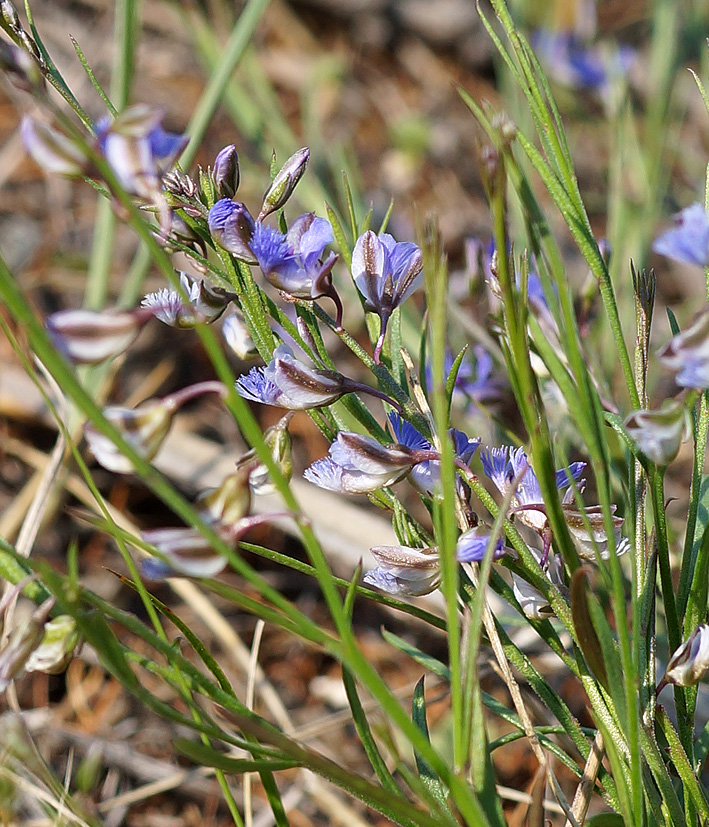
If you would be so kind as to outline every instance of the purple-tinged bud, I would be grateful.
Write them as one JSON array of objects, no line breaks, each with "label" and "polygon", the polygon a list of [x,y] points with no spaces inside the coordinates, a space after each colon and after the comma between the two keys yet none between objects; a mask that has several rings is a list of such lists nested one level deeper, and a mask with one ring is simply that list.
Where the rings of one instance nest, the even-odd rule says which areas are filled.
[{"label": "purple-tinged bud", "polygon": [[[160,399],[147,400],[135,408],[128,408],[116,406],[104,408],[103,414],[121,434],[126,442],[146,461],[151,461],[157,454],[170,428],[174,416],[183,404],[203,394],[214,393],[224,396],[226,388],[220,383],[213,380],[192,385]],[[115,473],[132,473],[134,469],[132,462],[120,452],[112,440],[96,429],[91,423],[87,423],[84,429],[84,434],[89,448],[99,463],[105,468]]]},{"label": "purple-tinged bud", "polygon": [[243,203],[233,201],[227,198],[221,198],[210,210],[208,216],[208,224],[211,236],[215,243],[224,249],[236,258],[249,264],[259,263],[250,246],[255,227],[255,221]]},{"label": "purple-tinged bud", "polygon": [[44,624],[43,636],[40,645],[32,652],[25,665],[25,672],[39,671],[50,674],[58,674],[64,671],[71,660],[80,641],[80,637],[74,619],[67,615],[60,615]]},{"label": "purple-tinged bud", "polygon": [[12,680],[21,676],[25,670],[27,662],[33,651],[41,644],[44,633],[44,627],[55,602],[54,598],[50,598],[34,611],[28,619],[13,630],[4,646],[0,651],[0,692],[4,692]]},{"label": "purple-tinged bud", "polygon": [[276,175],[264,196],[263,202],[257,221],[262,221],[270,214],[284,206],[292,194],[297,184],[305,172],[308,163],[310,152],[308,146],[300,149],[290,157]]},{"label": "purple-tinged bud", "polygon": [[665,675],[660,686],[670,683],[682,686],[692,686],[697,684],[709,667],[709,625],[703,623],[693,631],[687,640],[682,643],[670,658]]},{"label": "purple-tinged bud", "polygon": [[60,311],[49,316],[46,320],[46,328],[56,347],[74,364],[97,364],[120,355],[134,342],[143,326],[154,314],[152,309],[95,311],[82,309]]},{"label": "purple-tinged bud", "polygon": [[[264,432],[264,441],[269,448],[274,461],[279,467],[283,476],[288,482],[292,477],[293,470],[292,453],[292,438],[288,429],[288,425],[294,414],[292,410]],[[253,493],[257,495],[266,495],[274,492],[275,488],[271,480],[267,467],[259,461],[256,452],[252,449],[239,459],[237,467],[250,467],[249,484]]]},{"label": "purple-tinged bud", "polygon": [[658,410],[636,410],[626,417],[623,424],[626,432],[640,452],[652,462],[660,466],[666,466],[676,458],[682,442],[689,436],[689,415],[684,405],[675,400],[666,400]]},{"label": "purple-tinged bud", "polygon": [[705,308],[696,318],[690,327],[676,335],[658,352],[658,359],[666,367],[676,372],[675,381],[680,387],[700,389],[709,389],[709,308]]},{"label": "purple-tinged bud", "polygon": [[[470,563],[483,561],[491,543],[491,536],[483,526],[475,526],[458,537],[456,548],[456,556],[459,562]],[[494,543],[492,552],[494,561],[508,553],[508,549],[504,545],[502,537],[498,537]]]},{"label": "purple-tinged bud", "polygon": [[259,356],[258,350],[255,345],[248,329],[242,317],[235,312],[224,320],[222,327],[222,333],[229,347],[240,360],[245,361],[253,360]]},{"label": "purple-tinged bud", "polygon": [[80,177],[84,175],[87,165],[87,159],[78,147],[65,135],[47,124],[25,115],[22,120],[20,128],[20,134],[25,148],[34,161],[47,172],[70,178]]},{"label": "purple-tinged bud", "polygon": [[212,174],[216,195],[218,199],[227,198],[232,199],[235,195],[238,189],[240,181],[240,174],[238,156],[235,145],[232,144],[225,147],[220,151],[216,157]]},{"label": "purple-tinged bud", "polygon": [[[582,559],[591,561],[596,559],[596,549],[600,555],[601,559],[606,560],[610,558],[609,542],[601,506],[587,506],[581,511],[574,505],[565,503],[562,507],[568,529],[577,552]],[[616,506],[612,504],[611,508],[614,537],[615,555],[620,556],[626,553],[630,547],[629,539],[621,537],[621,530],[624,522],[623,518],[615,516]]]},{"label": "purple-tinged bud", "polygon": [[404,546],[379,546],[370,549],[378,564],[376,568],[365,573],[363,582],[390,594],[405,596],[422,596],[435,590],[440,582],[440,562],[437,548],[412,548]]},{"label": "purple-tinged bud", "polygon": [[223,291],[210,285],[203,279],[196,281],[182,271],[180,277],[180,285],[187,297],[187,302],[177,291],[164,288],[145,296],[141,303],[141,307],[151,309],[156,319],[172,327],[190,329],[201,323],[211,323],[217,320],[224,312],[230,300],[230,296]]}]

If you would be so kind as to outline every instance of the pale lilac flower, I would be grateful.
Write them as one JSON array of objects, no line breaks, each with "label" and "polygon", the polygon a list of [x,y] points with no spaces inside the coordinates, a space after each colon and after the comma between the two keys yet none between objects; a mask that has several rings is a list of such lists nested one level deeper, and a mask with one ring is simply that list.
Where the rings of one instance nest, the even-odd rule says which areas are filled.
[{"label": "pale lilac flower", "polygon": [[652,246],[653,251],[674,260],[697,265],[705,268],[709,263],[709,219],[703,205],[699,203],[694,203],[674,216],[674,227],[660,235],[654,242]]},{"label": "pale lilac flower", "polygon": [[709,388],[709,308],[705,308],[697,317],[690,327],[674,336],[657,354],[660,362],[665,366],[676,372],[675,381],[679,386],[688,388],[705,389]]},{"label": "pale lilac flower", "polygon": [[[480,562],[485,558],[491,537],[483,526],[475,526],[458,537],[456,548],[456,556],[458,561],[462,563]],[[493,549],[493,560],[499,559],[508,552],[504,545],[503,539],[500,535],[496,540]]]},{"label": "pale lilac flower", "polygon": [[329,450],[329,457],[316,461],[303,473],[306,479],[323,488],[343,493],[368,493],[393,484],[404,478],[415,465],[431,457],[429,452],[422,450],[416,450],[400,444],[383,445],[371,437],[351,432],[340,432]]},{"label": "pale lilac flower", "polygon": [[628,415],[623,423],[624,429],[639,451],[654,463],[661,466],[666,466],[677,456],[682,442],[686,439],[689,433],[689,415],[686,406],[676,400],[665,400],[661,407],[655,410],[637,410]]},{"label": "pale lilac flower", "polygon": [[240,202],[235,202],[228,198],[222,198],[215,203],[208,213],[208,225],[213,241],[236,258],[249,264],[257,264],[257,259],[250,246],[256,225],[255,221],[244,204]]},{"label": "pale lilac flower", "polygon": [[294,220],[285,236],[275,228],[257,222],[250,243],[250,248],[267,280],[276,288],[296,298],[312,300],[323,297],[331,298],[337,307],[336,325],[340,329],[342,320],[342,307],[340,299],[332,283],[332,269],[338,258],[334,252],[325,255],[325,248],[334,241],[331,224],[325,219],[316,217],[313,213],[306,213]]},{"label": "pale lilac flower", "polygon": [[[578,554],[582,559],[592,561],[596,559],[596,551],[600,555],[601,559],[606,560],[610,558],[610,545],[602,509],[600,505],[586,506],[581,511],[575,504],[565,503],[561,506],[570,535]],[[628,552],[630,548],[630,540],[621,537],[621,530],[624,522],[623,518],[615,516],[617,506],[613,503],[610,507],[613,530],[613,542],[615,556],[619,557]]]},{"label": "pale lilac flower", "polygon": [[160,190],[162,175],[169,171],[188,142],[188,136],[165,131],[160,125],[164,115],[161,111],[141,104],[127,108],[113,119],[105,118],[96,124],[96,135],[99,148],[123,188],[130,193],[153,202]]},{"label": "pale lilac flower", "polygon": [[57,349],[68,359],[75,364],[96,364],[120,355],[134,342],[143,326],[154,314],[154,310],[144,308],[136,310],[110,310],[96,311],[83,309],[59,311],[48,316],[45,323],[49,335]]},{"label": "pale lilac flower", "polygon": [[[554,614],[553,610],[548,600],[533,586],[519,575],[512,572],[513,593],[526,617],[537,620],[542,620]],[[551,554],[547,559],[543,568],[546,576],[552,584],[559,588],[564,586],[561,574],[561,570],[556,555]],[[540,563],[541,557],[534,548],[529,548]]]},{"label": "pale lilac flower", "polygon": [[[493,482],[503,496],[507,494],[514,480],[522,474],[511,502],[521,522],[540,532],[546,527],[547,519],[544,513],[532,506],[543,507],[543,499],[539,481],[534,472],[523,449],[504,446],[500,448],[488,448],[480,454],[485,475]],[[586,466],[583,462],[570,463],[569,470],[563,469],[557,471],[555,482],[558,489],[570,487],[572,480],[577,481]]]},{"label": "pale lilac flower", "polygon": [[383,233],[378,236],[369,229],[357,239],[352,256],[351,272],[356,285],[365,300],[365,308],[379,315],[381,324],[379,338],[375,347],[374,358],[378,363],[389,319],[392,313],[421,284],[423,267],[421,251],[415,244],[407,242],[396,242],[390,234]]},{"label": "pale lilac flower", "polygon": [[687,640],[682,643],[670,658],[665,675],[658,688],[658,692],[666,683],[670,683],[682,686],[692,686],[697,684],[709,667],[709,625],[703,624],[695,628]]},{"label": "pale lilac flower", "polygon": [[187,297],[186,302],[176,290],[164,288],[146,295],[141,302],[141,307],[152,309],[154,317],[168,326],[185,329],[194,328],[199,322],[212,323],[222,315],[229,301],[228,295],[223,292],[218,292],[203,280],[197,281],[181,271],[180,276],[180,285]]},{"label": "pale lilac flower", "polygon": [[395,406],[397,403],[378,390],[352,380],[333,370],[309,367],[295,357],[289,346],[282,344],[274,350],[273,359],[266,366],[252,368],[250,372],[237,380],[236,387],[240,395],[249,400],[293,410],[304,410],[330,405],[346,394],[357,391],[380,398]]},{"label": "pale lilac flower", "polygon": [[282,344],[275,349],[272,361],[264,367],[255,367],[247,374],[237,379],[236,388],[240,395],[249,400],[293,410],[302,410],[326,406],[340,398],[347,390],[345,377],[335,371],[323,369],[310,368],[295,358],[291,348]]},{"label": "pale lilac flower", "polygon": [[[417,451],[430,452],[434,450],[432,444],[410,423],[405,420],[395,412],[389,412],[388,417],[394,439],[400,444]],[[423,494],[430,497],[434,495],[436,486],[440,480],[440,462],[435,459],[427,459],[413,466],[409,479],[416,489]],[[480,438],[470,438],[464,433],[456,429],[450,429],[449,434],[452,438],[455,456],[465,465],[469,464],[480,444]],[[457,479],[456,483],[462,486],[462,481]]]},{"label": "pale lilac flower", "polygon": [[87,159],[83,152],[67,136],[45,123],[29,116],[23,116],[20,127],[20,135],[25,148],[34,161],[47,172],[71,178],[79,177],[84,174],[87,166]]},{"label": "pale lilac flower", "polygon": [[440,582],[440,562],[437,548],[412,548],[404,546],[379,546],[370,549],[378,564],[376,568],[365,573],[363,582],[390,594],[398,596],[419,596],[427,594],[436,589]]}]

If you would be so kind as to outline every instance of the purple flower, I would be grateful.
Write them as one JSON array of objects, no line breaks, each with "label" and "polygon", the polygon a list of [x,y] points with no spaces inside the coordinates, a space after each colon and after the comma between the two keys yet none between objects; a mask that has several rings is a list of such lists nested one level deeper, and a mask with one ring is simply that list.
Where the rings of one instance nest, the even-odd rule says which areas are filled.
[{"label": "purple flower", "polygon": [[212,323],[222,315],[228,303],[228,297],[223,293],[218,293],[203,280],[195,280],[182,271],[180,277],[180,284],[189,301],[183,300],[182,296],[175,290],[164,288],[146,295],[141,302],[141,307],[154,310],[154,317],[168,326],[185,329],[194,328],[199,322]]},{"label": "purple flower", "polygon": [[380,335],[375,349],[374,358],[378,363],[389,318],[394,310],[421,284],[423,265],[421,251],[415,244],[408,242],[397,243],[391,235],[384,233],[378,236],[369,229],[358,238],[353,252],[351,270],[356,285],[365,300],[365,308],[379,315],[381,322]]},{"label": "purple flower", "polygon": [[[403,419],[395,412],[389,412],[388,418],[394,438],[398,443],[416,451],[429,452],[434,450],[430,442],[412,425]],[[410,480],[420,493],[430,497],[434,495],[436,486],[440,479],[440,461],[433,459],[427,459],[416,464],[411,471]],[[480,438],[470,438],[464,433],[456,429],[450,429],[449,434],[453,441],[454,453],[464,464],[469,465],[480,444]],[[461,481],[456,483],[462,485]]]},{"label": "purple flower", "polygon": [[337,309],[337,327],[341,328],[342,316],[342,304],[333,286],[331,271],[339,256],[332,252],[325,256],[325,247],[333,241],[332,227],[326,219],[318,218],[311,212],[298,217],[291,225],[286,236],[274,228],[257,222],[250,243],[250,248],[267,280],[276,288],[297,298],[306,299],[315,299],[326,296],[333,300]]},{"label": "purple flower", "polygon": [[393,484],[404,478],[416,464],[424,460],[426,451],[413,449],[401,444],[382,445],[371,437],[351,432],[340,432],[329,450],[330,456],[313,463],[303,474],[306,479],[321,487],[342,493],[368,493]]},{"label": "purple flower", "polygon": [[[454,384],[453,396],[463,396],[473,404],[485,406],[499,399],[503,391],[503,381],[500,375],[493,373],[494,362],[491,356],[483,346],[478,344],[473,347],[474,364],[464,357],[459,367]],[[444,364],[444,373],[447,378],[452,370],[455,359],[451,351],[446,349]],[[430,398],[433,381],[432,367],[429,362],[426,366],[426,382]]]},{"label": "purple flower", "polygon": [[376,568],[365,573],[363,582],[390,594],[398,596],[419,596],[427,594],[436,589],[440,581],[440,563],[437,548],[428,548],[422,549],[403,546],[379,546],[370,549],[378,564]]},{"label": "purple flower", "polygon": [[235,202],[228,198],[222,198],[216,202],[209,212],[208,217],[208,225],[213,241],[236,258],[249,264],[256,264],[257,260],[250,247],[256,225],[246,206],[239,202]]},{"label": "purple flower", "polygon": [[703,205],[699,203],[695,203],[674,216],[674,227],[661,235],[656,239],[652,246],[653,251],[674,260],[706,267],[709,263],[709,219]]},{"label": "purple flower", "polygon": [[161,111],[139,104],[126,109],[112,120],[105,118],[97,123],[96,132],[99,148],[123,188],[130,193],[153,201],[160,190],[160,178],[172,167],[188,141],[188,137],[163,130],[160,124],[164,116]]},{"label": "purple flower", "polygon": [[[507,494],[514,480],[522,474],[512,500],[513,507],[528,506],[543,506],[543,499],[539,481],[530,464],[526,454],[522,448],[513,449],[508,445],[500,448],[489,448],[482,452],[480,457],[485,475],[492,481],[503,496]],[[570,487],[572,480],[577,481],[586,466],[583,462],[570,463],[569,470],[563,469],[556,472],[555,484],[558,489]],[[546,523],[546,515],[541,512],[531,508],[520,510],[518,516],[521,521],[538,531],[544,530]]]},{"label": "purple flower", "polygon": [[326,406],[337,400],[345,393],[350,392],[344,377],[335,371],[311,368],[296,359],[291,349],[286,345],[281,345],[275,349],[272,361],[264,367],[255,367],[236,381],[236,388],[240,395],[249,400],[293,410],[303,410]]},{"label": "purple flower", "polygon": [[622,46],[614,50],[604,49],[596,45],[585,44],[573,32],[563,31],[538,30],[532,37],[532,45],[551,76],[556,82],[574,89],[586,89],[606,94],[614,80],[626,74],[635,59],[635,50],[627,46]]},{"label": "purple flower", "polygon": [[660,686],[670,683],[682,686],[691,686],[697,684],[709,667],[709,627],[706,623],[695,628],[687,640],[683,642],[673,654],[669,661],[665,675]]},{"label": "purple flower", "polygon": [[[476,562],[480,562],[484,559],[491,540],[490,533],[486,534],[484,528],[480,526],[476,526],[463,534],[458,538],[456,549],[456,556],[458,561],[467,563]],[[502,537],[498,537],[493,548],[493,559],[496,560],[507,554],[507,550],[504,545]]]}]

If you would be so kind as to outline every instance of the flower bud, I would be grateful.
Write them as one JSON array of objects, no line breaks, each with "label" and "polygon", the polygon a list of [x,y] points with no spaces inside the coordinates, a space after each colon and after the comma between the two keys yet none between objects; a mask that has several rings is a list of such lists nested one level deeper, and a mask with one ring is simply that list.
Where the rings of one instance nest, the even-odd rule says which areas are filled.
[{"label": "flower bud", "polygon": [[34,650],[41,644],[44,633],[44,625],[55,602],[54,598],[50,598],[34,611],[30,618],[15,628],[11,633],[5,645],[0,651],[0,692],[4,692],[12,680],[21,676],[24,672],[27,661]]},{"label": "flower bud", "polygon": [[687,437],[689,430],[688,412],[682,403],[675,400],[666,400],[658,410],[640,410],[632,412],[624,421],[624,428],[638,450],[654,463],[660,466],[666,466],[677,456],[681,444]]},{"label": "flower bud", "polygon": [[251,504],[251,491],[249,485],[250,468],[242,466],[234,473],[226,477],[219,487],[201,493],[196,502],[195,506],[203,520],[208,524],[230,529],[236,526],[242,518],[246,516],[250,510]]},{"label": "flower bud", "polygon": [[67,615],[59,615],[45,624],[42,640],[38,648],[34,650],[28,659],[25,668],[26,672],[38,671],[50,674],[59,674],[65,670],[72,657],[80,639],[74,619]]},{"label": "flower bud", "polygon": [[[157,454],[170,428],[177,407],[169,403],[169,396],[166,400],[160,399],[149,400],[133,409],[115,406],[105,408],[103,412],[105,417],[117,428],[123,437],[139,455],[147,461],[151,461]],[[133,464],[116,446],[111,439],[96,429],[90,422],[84,426],[84,433],[89,449],[102,467],[115,473],[129,474],[135,470]]]},{"label": "flower bud", "polygon": [[49,316],[46,321],[47,330],[57,349],[75,364],[96,364],[120,355],[133,343],[142,327],[153,314],[153,310],[119,310],[97,311],[83,309],[60,311]]},{"label": "flower bud", "polygon": [[[292,450],[292,438],[288,429],[288,425],[293,416],[293,412],[289,412],[276,423],[264,432],[264,441],[269,448],[274,461],[280,468],[282,474],[289,482],[293,473]],[[250,465],[252,469],[249,478],[249,484],[253,493],[259,495],[271,494],[275,489],[271,481],[267,467],[259,462],[255,451],[251,450],[240,459],[237,467],[242,467]]]},{"label": "flower bud", "polygon": [[440,582],[440,562],[437,548],[412,548],[404,546],[379,546],[370,549],[378,564],[376,568],[365,573],[362,581],[390,594],[408,596],[419,596],[427,594],[436,589]]},{"label": "flower bud", "polygon": [[[609,542],[605,527],[603,512],[601,506],[586,506],[582,513],[575,504],[563,504],[562,508],[572,540],[580,557],[586,560],[596,560],[595,550],[598,549],[601,559],[606,560],[610,557]],[[623,523],[623,518],[614,516],[617,506],[612,505],[611,510],[614,529],[615,556],[620,556],[626,553],[630,547],[629,541],[625,538],[621,538],[621,530]]]},{"label": "flower bud", "polygon": [[696,318],[691,326],[673,337],[658,353],[658,359],[663,365],[676,372],[675,381],[681,387],[700,389],[709,389],[709,308],[705,308]]},{"label": "flower bud", "polygon": [[217,199],[226,198],[230,199],[234,197],[239,186],[240,180],[240,176],[238,156],[235,145],[232,144],[225,147],[220,151],[216,157],[212,174]]},{"label": "flower bud", "polygon": [[249,264],[257,264],[258,262],[250,247],[255,225],[253,218],[244,204],[222,197],[210,210],[208,216],[208,225],[213,241],[236,258]]},{"label": "flower bud", "polygon": [[254,343],[248,328],[240,315],[234,313],[225,319],[222,326],[222,333],[229,347],[240,360],[245,361],[252,360],[258,357],[259,353]]},{"label": "flower bud", "polygon": [[87,165],[87,159],[78,147],[65,135],[47,124],[25,115],[22,120],[20,128],[20,134],[25,148],[34,161],[47,172],[71,178],[83,176]]},{"label": "flower bud", "polygon": [[694,629],[687,641],[683,642],[670,658],[664,678],[662,683],[670,683],[682,686],[691,686],[697,684],[709,667],[709,625],[703,624]]},{"label": "flower bud", "polygon": [[284,206],[292,194],[297,184],[305,172],[308,163],[310,152],[308,146],[299,150],[290,157],[276,175],[264,196],[263,203],[258,218],[259,223],[270,214]]}]

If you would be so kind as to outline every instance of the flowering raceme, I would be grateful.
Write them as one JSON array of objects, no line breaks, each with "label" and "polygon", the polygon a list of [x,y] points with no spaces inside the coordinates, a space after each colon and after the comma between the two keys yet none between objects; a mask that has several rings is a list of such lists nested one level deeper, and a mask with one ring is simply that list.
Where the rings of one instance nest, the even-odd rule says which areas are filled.
[{"label": "flowering raceme", "polygon": [[352,256],[351,272],[357,287],[365,300],[365,308],[380,316],[380,332],[374,353],[375,363],[379,361],[389,319],[392,313],[421,284],[423,267],[421,251],[415,244],[408,242],[396,242],[390,234],[383,233],[378,236],[369,229],[357,239]]}]

